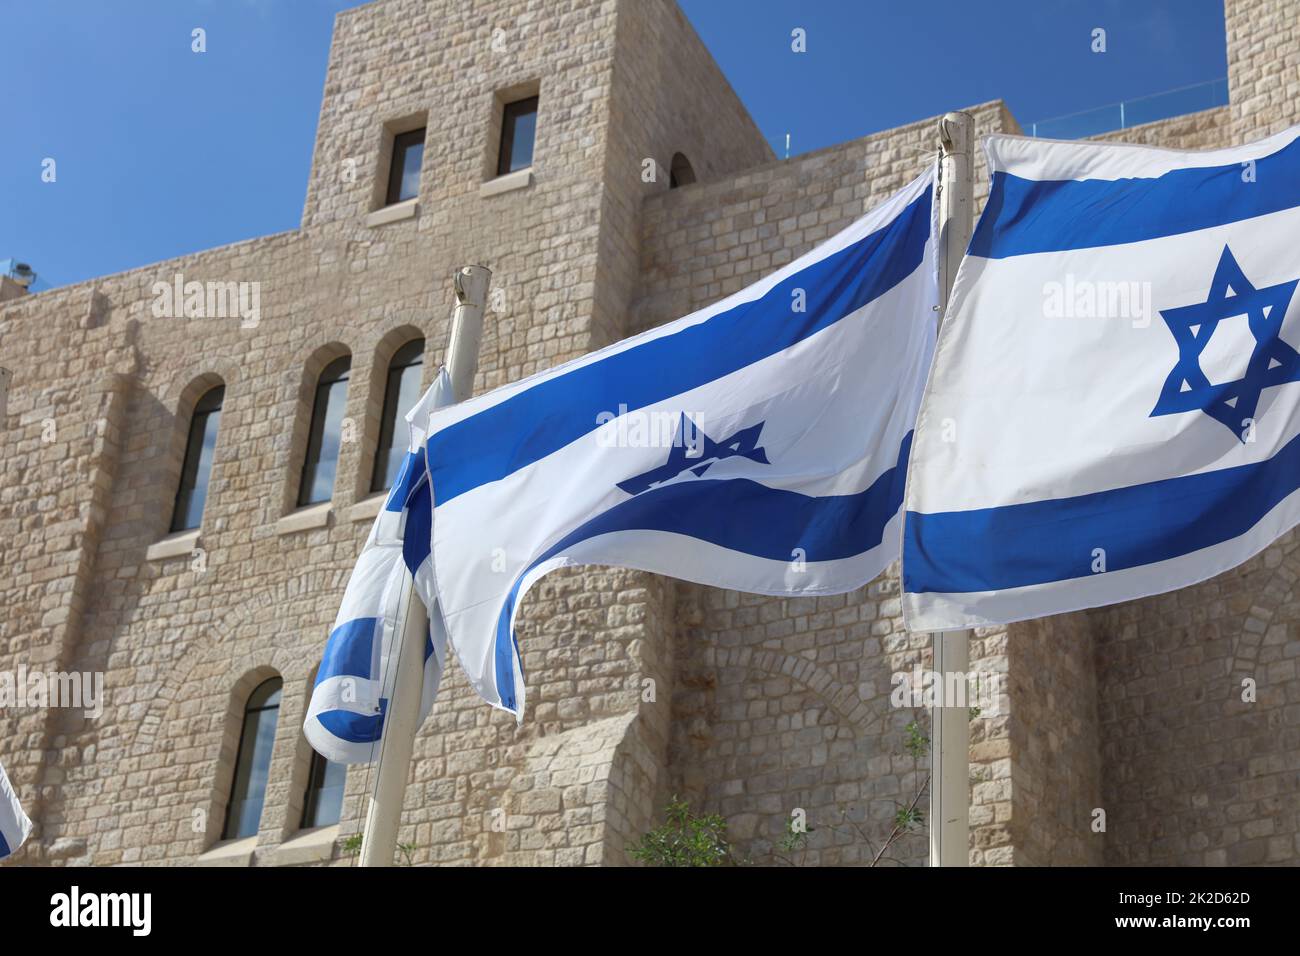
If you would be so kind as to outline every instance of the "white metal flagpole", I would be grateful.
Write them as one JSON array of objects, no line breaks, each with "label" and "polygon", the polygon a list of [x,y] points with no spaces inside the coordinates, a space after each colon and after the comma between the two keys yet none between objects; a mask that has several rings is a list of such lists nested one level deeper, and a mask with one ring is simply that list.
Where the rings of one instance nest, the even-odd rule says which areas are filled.
[{"label": "white metal flagpole", "polygon": [[[948,706],[947,691],[966,687],[971,629],[933,634],[933,673],[941,683],[936,689],[936,705],[932,709],[932,729],[930,803],[930,866],[966,866],[969,862],[969,708],[963,692],[957,706]],[[973,161],[974,119],[968,112],[949,112],[939,122],[941,150],[939,197],[939,262],[941,322],[945,318],[957,268],[970,241],[973,225]]]},{"label": "white metal flagpole", "polygon": [[[383,736],[361,845],[360,864],[366,867],[393,865],[402,808],[419,721],[423,684],[427,611],[409,579],[403,593],[403,626],[399,641],[396,670],[389,699]],[[456,307],[452,318],[446,364],[456,402],[463,401],[471,394],[482,335],[483,318],[491,272],[481,265],[464,267],[455,274]]]}]

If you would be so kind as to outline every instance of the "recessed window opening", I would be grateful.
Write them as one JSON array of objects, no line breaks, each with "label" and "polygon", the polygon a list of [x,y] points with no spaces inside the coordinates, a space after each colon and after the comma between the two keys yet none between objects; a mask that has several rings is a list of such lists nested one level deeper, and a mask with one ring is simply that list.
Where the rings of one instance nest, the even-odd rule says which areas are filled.
[{"label": "recessed window opening", "polygon": [[497,175],[504,175],[531,166],[533,157],[539,96],[532,97],[505,104],[503,111],[501,139],[497,171]]}]

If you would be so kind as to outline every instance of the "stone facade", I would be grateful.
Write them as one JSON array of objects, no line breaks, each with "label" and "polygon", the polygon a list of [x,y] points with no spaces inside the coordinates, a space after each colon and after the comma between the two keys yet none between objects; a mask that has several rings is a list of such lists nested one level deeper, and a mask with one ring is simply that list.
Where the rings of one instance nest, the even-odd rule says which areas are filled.
[{"label": "stone facade", "polygon": [[[16,863],[350,863],[341,840],[359,830],[370,774],[353,767],[338,830],[298,833],[310,752],[300,730],[312,672],[376,505],[368,490],[389,357],[410,338],[424,336],[426,385],[443,355],[454,268],[482,261],[502,294],[487,322],[475,390],[487,390],[689,312],[739,289],[810,249],[916,175],[935,156],[934,118],[779,163],[672,0],[485,0],[473,4],[380,0],[338,15],[302,228],[0,304],[0,364],[12,371],[0,459],[0,517],[6,613],[0,621],[0,670],[102,671],[108,700],[96,719],[68,709],[0,709],[0,756],[38,829]],[[814,832],[794,862],[860,865],[925,779],[927,764],[904,751],[905,726],[926,712],[890,706],[891,675],[928,662],[928,638],[902,630],[896,569],[852,595],[789,600],[745,595],[612,568],[554,572],[529,593],[518,633],[530,684],[530,712],[522,725],[480,703],[453,664],[418,741],[400,837],[419,864],[620,864],[672,794],[725,816],[738,853],[757,862],[778,862],[787,820],[801,809]],[[1300,855],[1300,541],[1294,532],[1237,571],[1163,598],[976,633],[971,667],[1007,676],[998,713],[971,726],[973,864],[1296,863]],[[1300,89],[1300,11],[1293,0],[1226,0],[1231,105],[1104,137],[1190,149],[1242,142],[1296,123]],[[267,675],[285,680],[261,830],[244,853],[219,842],[245,699]],[[317,521],[294,512],[315,378],[329,360],[350,352],[354,362],[346,409],[358,439],[343,445],[333,499]],[[210,494],[194,547],[164,548],[190,412],[206,387],[227,387]],[[153,284],[175,277],[261,283],[261,320],[155,318]],[[540,105],[531,183],[503,193],[486,191],[503,100],[535,91]],[[375,223],[392,135],[428,124],[418,208],[407,219]],[[972,106],[980,132],[1020,130],[999,102]],[[667,168],[676,152],[689,157],[700,182],[670,191]],[[925,839],[910,835],[890,851],[900,863],[923,862]],[[1258,686],[1255,704],[1240,700],[1247,677]],[[1095,809],[1107,812],[1107,832],[1092,832]]]}]

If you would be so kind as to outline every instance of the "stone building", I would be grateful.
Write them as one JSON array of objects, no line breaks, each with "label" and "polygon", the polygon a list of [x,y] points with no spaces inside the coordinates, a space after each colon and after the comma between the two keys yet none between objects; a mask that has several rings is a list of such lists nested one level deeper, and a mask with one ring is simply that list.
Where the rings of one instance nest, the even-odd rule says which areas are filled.
[{"label": "stone building", "polygon": [[[368,770],[347,771],[340,810],[329,810],[342,774],[315,761],[300,730],[311,679],[349,571],[377,509],[375,462],[385,454],[393,380],[431,381],[445,348],[453,269],[474,261],[490,266],[499,295],[488,318],[475,390],[490,389],[693,310],[739,289],[808,250],[914,177],[935,154],[934,118],[779,162],[673,0],[379,0],[338,15],[301,228],[42,293],[0,295],[0,364],[12,372],[0,437],[0,671],[103,673],[103,708],[0,708],[0,757],[38,828],[16,863],[351,864],[344,841],[360,829]],[[793,811],[803,810],[813,831],[801,861],[861,864],[927,772],[904,748],[905,726],[925,713],[890,706],[891,675],[927,662],[928,638],[903,632],[895,572],[848,596],[784,600],[729,592],[629,571],[579,568],[547,576],[527,598],[519,638],[531,690],[523,725],[479,702],[453,664],[419,740],[400,834],[418,864],[620,864],[674,793],[724,818],[739,854],[770,863]],[[971,666],[1007,676],[999,714],[972,723],[972,864],[1297,864],[1300,855],[1300,540],[1294,532],[1233,573],[1157,599],[977,632]],[[1189,149],[1229,145],[1278,131],[1300,119],[1300,7],[1295,0],[1226,0],[1230,104],[1106,137]],[[158,284],[257,283],[256,308],[226,318],[160,314]],[[321,501],[303,491],[321,453],[312,420],[323,393],[338,394],[343,422],[334,481]],[[1002,102],[968,105],[982,132],[1020,130]],[[531,157],[501,165],[503,136],[522,139],[535,119]],[[206,424],[215,437],[204,501],[197,450]],[[924,836],[907,837],[892,850],[904,863],[924,862]],[[187,529],[177,489],[202,515]],[[1257,701],[1242,702],[1243,678],[1257,683]],[[1106,832],[1093,832],[1094,808],[1106,810]]]}]

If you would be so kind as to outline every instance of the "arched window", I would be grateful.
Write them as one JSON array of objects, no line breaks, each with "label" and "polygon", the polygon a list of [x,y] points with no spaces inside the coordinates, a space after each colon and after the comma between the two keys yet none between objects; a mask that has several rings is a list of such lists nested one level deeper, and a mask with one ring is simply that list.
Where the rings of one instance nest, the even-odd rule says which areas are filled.
[{"label": "arched window", "polygon": [[206,498],[224,395],[224,385],[209,389],[199,400],[192,414],[180,481],[175,502],[171,527],[172,533],[200,527]]},{"label": "arched window", "polygon": [[678,152],[672,157],[670,169],[670,188],[675,188],[696,183],[696,177],[690,162],[682,153]]},{"label": "arched window", "polygon": [[407,450],[407,432],[402,425],[404,417],[420,397],[424,340],[420,337],[399,348],[390,362],[386,380],[385,395],[371,488],[372,493],[386,491],[395,479]]},{"label": "arched window", "polygon": [[346,777],[346,766],[326,759],[313,750],[305,797],[301,828],[307,829],[337,824],[340,820]]},{"label": "arched window", "polygon": [[282,680],[277,677],[266,680],[254,689],[245,708],[231,792],[222,839],[236,839],[255,835],[258,831],[265,794],[281,698]]},{"label": "arched window", "polygon": [[298,505],[305,506],[330,500],[333,493],[351,362],[350,355],[334,359],[322,372],[316,387],[308,441],[299,490]]}]

